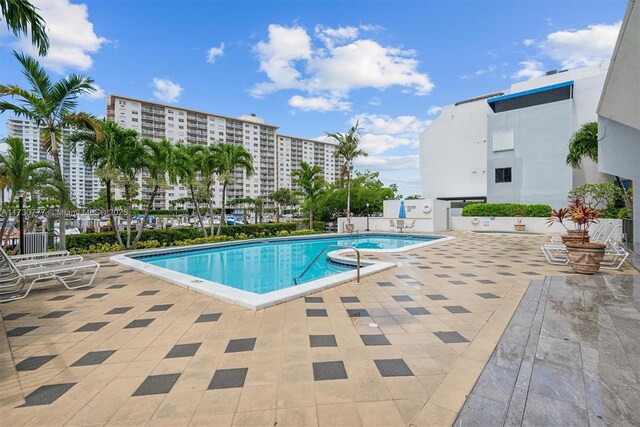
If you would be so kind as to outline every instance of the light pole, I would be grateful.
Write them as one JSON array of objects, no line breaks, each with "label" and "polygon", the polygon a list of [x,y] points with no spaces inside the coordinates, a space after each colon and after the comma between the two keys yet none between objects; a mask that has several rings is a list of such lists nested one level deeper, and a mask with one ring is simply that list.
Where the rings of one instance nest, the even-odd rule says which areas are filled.
[{"label": "light pole", "polygon": [[366,216],[367,222],[366,231],[370,231],[369,226],[369,203],[366,203],[366,210],[367,218]]}]

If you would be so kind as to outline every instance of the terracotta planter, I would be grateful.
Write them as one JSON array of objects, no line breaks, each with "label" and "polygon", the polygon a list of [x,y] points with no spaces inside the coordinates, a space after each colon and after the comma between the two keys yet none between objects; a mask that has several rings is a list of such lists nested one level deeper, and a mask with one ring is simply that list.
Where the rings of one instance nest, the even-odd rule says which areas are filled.
[{"label": "terracotta planter", "polygon": [[514,224],[514,226],[515,230],[520,232],[525,231],[526,227],[526,225],[522,224]]},{"label": "terracotta planter", "polygon": [[566,234],[561,237],[564,244],[571,243],[576,243],[589,242],[589,236],[587,231],[579,230],[568,230]]},{"label": "terracotta planter", "polygon": [[604,257],[606,245],[598,243],[589,242],[579,243],[572,242],[564,244],[566,247],[570,265],[575,272],[582,274],[593,274],[599,271],[601,262]]}]

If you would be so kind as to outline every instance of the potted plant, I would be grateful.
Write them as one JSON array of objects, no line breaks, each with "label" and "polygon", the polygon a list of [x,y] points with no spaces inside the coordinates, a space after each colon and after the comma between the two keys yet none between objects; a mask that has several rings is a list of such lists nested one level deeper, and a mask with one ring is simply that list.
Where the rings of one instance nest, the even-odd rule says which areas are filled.
[{"label": "potted plant", "polygon": [[515,230],[519,232],[525,231],[527,225],[523,224],[522,225],[523,217],[525,214],[525,209],[522,207],[517,207],[513,210],[516,216],[517,223],[514,226]]},{"label": "potted plant", "polygon": [[547,220],[548,226],[550,226],[556,222],[560,223],[566,230],[566,234],[561,236],[563,244],[574,241],[579,242],[589,240],[588,229],[585,230],[574,223],[575,229],[571,229],[566,225],[566,221],[573,218],[570,213],[584,205],[580,197],[575,197],[571,199],[567,208],[562,208],[558,210],[552,210],[550,216]]},{"label": "potted plant", "polygon": [[585,205],[582,205],[570,210],[569,215],[579,231],[581,231],[582,239],[578,240],[569,241],[565,243],[570,265],[575,272],[583,274],[595,274],[600,268],[600,263],[604,257],[606,244],[591,242],[589,240],[588,231],[590,226],[597,223],[600,212]]}]

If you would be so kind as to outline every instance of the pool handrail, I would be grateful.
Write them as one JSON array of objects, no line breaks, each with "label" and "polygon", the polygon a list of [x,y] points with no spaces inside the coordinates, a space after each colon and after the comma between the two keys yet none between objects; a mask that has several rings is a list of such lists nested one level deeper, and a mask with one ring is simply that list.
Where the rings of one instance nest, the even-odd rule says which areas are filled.
[{"label": "pool handrail", "polygon": [[305,269],[300,275],[294,278],[294,284],[298,286],[298,279],[302,278],[308,271],[320,258],[325,252],[328,248],[333,247],[344,249],[351,249],[355,251],[357,260],[356,267],[356,283],[360,284],[360,265],[361,267],[360,259],[361,259],[360,255],[360,251],[354,246],[342,245],[334,244],[330,244],[325,247],[314,259]]}]

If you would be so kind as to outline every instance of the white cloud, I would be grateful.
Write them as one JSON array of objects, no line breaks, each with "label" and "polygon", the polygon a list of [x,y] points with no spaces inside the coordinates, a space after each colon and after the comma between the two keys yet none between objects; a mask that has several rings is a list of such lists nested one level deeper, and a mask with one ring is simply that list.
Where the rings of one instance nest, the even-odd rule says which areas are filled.
[{"label": "white cloud", "polygon": [[[32,0],[33,4],[39,8],[39,12],[46,22],[46,28],[50,43],[50,47],[47,56],[38,59],[42,65],[62,75],[67,69],[88,70],[93,64],[92,54],[98,52],[102,45],[108,42],[106,38],[96,35],[93,25],[89,20],[88,7],[84,4],[75,4],[67,0]],[[38,55],[36,49],[32,46],[30,38],[22,38],[12,45],[17,50],[21,50],[35,57]]]},{"label": "white cloud", "polygon": [[379,106],[382,104],[382,100],[378,97],[373,97],[369,100],[369,104],[373,106]]},{"label": "white cloud", "polygon": [[172,80],[157,78],[153,78],[154,96],[162,101],[169,102],[176,102],[183,91],[183,88],[178,84],[171,81]]},{"label": "white cloud", "polygon": [[287,27],[271,23],[268,28],[268,40],[257,43],[254,48],[260,62],[260,70],[266,73],[269,80],[255,85],[251,90],[251,94],[257,97],[282,90],[290,89],[302,91],[315,98],[319,97],[335,99],[342,101],[349,96],[350,91],[361,88],[371,88],[384,89],[394,86],[399,86],[412,91],[415,95],[425,95],[431,91],[434,86],[427,74],[418,72],[419,62],[416,58],[416,51],[393,47],[386,47],[371,39],[358,39],[361,32],[374,30],[372,26],[328,28],[317,25],[313,37],[320,42],[315,44],[307,30],[299,26]]},{"label": "white cloud", "polygon": [[384,134],[410,136],[418,136],[431,122],[431,120],[421,120],[414,116],[403,116],[391,117],[387,115],[365,114],[357,115],[351,118],[351,123],[358,121],[364,132],[378,134]]},{"label": "white cloud", "polygon": [[613,24],[593,24],[584,29],[558,31],[550,34],[539,45],[543,53],[548,57],[559,62],[563,68],[574,68],[596,64],[611,57],[620,28],[622,22],[618,22]]},{"label": "white cloud", "polygon": [[398,170],[417,169],[419,166],[419,155],[415,154],[399,156],[370,156],[357,158],[354,162],[354,166],[360,169],[367,169],[380,171],[383,170]]},{"label": "white cloud", "polygon": [[521,69],[511,76],[511,78],[516,79],[531,79],[543,76],[545,73],[542,68],[543,68],[543,64],[539,61],[533,60],[528,60],[520,62]]},{"label": "white cloud", "polygon": [[291,97],[288,102],[290,106],[305,111],[318,111],[322,112],[331,111],[346,111],[351,109],[351,103],[342,101],[338,98],[316,97],[304,97],[296,94],[295,96]]},{"label": "white cloud", "polygon": [[436,106],[432,106],[427,110],[427,114],[431,116],[432,115],[438,115],[442,111],[442,107]]},{"label": "white cloud", "polygon": [[415,145],[415,141],[409,138],[385,134],[372,134],[366,133],[361,135],[361,148],[370,155],[374,156],[380,154],[402,147],[411,147]]},{"label": "white cloud", "polygon": [[531,46],[535,44],[535,40],[531,39],[527,39],[523,40],[523,45],[526,46]]},{"label": "white cloud", "polygon": [[207,62],[211,63],[215,63],[216,58],[222,56],[224,53],[224,47],[225,47],[224,43],[221,43],[219,47],[211,47],[207,52]]},{"label": "white cloud", "polygon": [[98,85],[97,84],[93,84],[94,90],[95,91],[89,94],[85,94],[81,95],[82,98],[90,100],[97,100],[104,99],[106,95],[104,90]]}]

